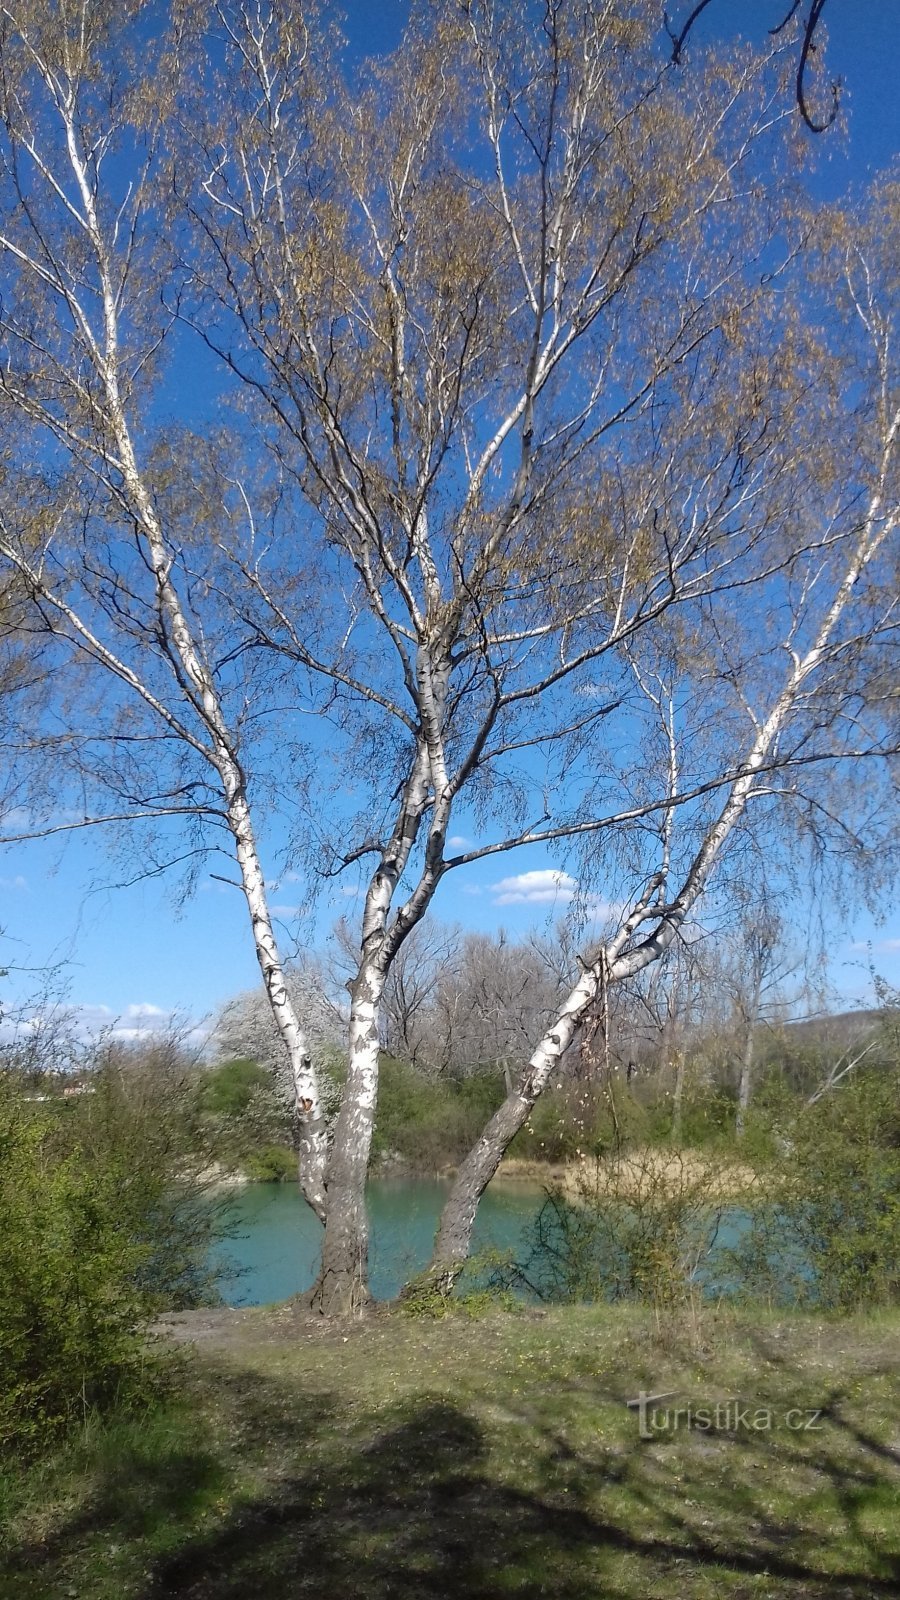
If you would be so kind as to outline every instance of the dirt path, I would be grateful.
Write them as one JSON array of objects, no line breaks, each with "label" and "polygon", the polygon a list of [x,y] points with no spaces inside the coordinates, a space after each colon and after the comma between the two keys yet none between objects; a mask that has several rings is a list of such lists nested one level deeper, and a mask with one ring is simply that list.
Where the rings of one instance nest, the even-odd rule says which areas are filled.
[{"label": "dirt path", "polygon": [[209,1351],[233,1352],[261,1346],[295,1346],[298,1342],[312,1341],[319,1345],[344,1344],[377,1327],[381,1327],[391,1312],[387,1305],[375,1305],[362,1316],[332,1321],[312,1312],[298,1300],[268,1306],[250,1307],[217,1307],[165,1314],[152,1325],[151,1333],[179,1345],[191,1345]]}]

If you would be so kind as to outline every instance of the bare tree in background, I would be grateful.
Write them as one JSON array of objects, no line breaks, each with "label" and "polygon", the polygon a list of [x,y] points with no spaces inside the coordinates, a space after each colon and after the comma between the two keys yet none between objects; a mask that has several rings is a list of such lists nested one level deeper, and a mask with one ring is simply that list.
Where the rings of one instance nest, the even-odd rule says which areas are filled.
[{"label": "bare tree in background", "polygon": [[754,1085],[754,1073],[760,1029],[784,1014],[787,980],[796,975],[800,964],[799,956],[786,948],[785,929],[780,915],[761,898],[758,905],[749,910],[722,965],[721,981],[731,1003],[738,1068],[737,1101],[735,1127],[738,1138],[743,1137]]},{"label": "bare tree in background", "polygon": [[449,1040],[449,1064],[460,1075],[475,1071],[494,1070],[501,1073],[508,1091],[533,1038],[543,1030],[560,996],[559,978],[554,968],[555,940],[546,941],[534,936],[517,942],[501,929],[496,935],[468,933],[462,942],[457,963],[439,988],[434,1018],[436,1030]]}]

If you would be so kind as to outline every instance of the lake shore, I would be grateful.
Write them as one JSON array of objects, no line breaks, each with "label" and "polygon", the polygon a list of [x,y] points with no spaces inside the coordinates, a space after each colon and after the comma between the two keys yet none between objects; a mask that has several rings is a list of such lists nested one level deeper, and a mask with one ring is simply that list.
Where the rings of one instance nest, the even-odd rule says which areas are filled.
[{"label": "lake shore", "polygon": [[710,1200],[738,1200],[759,1188],[759,1175],[749,1163],[697,1150],[639,1146],[620,1156],[596,1159],[585,1157],[565,1163],[548,1163],[512,1158],[503,1160],[492,1182],[558,1188],[573,1200],[604,1196],[619,1199],[633,1199],[652,1191],[673,1194],[690,1190],[707,1194]]}]

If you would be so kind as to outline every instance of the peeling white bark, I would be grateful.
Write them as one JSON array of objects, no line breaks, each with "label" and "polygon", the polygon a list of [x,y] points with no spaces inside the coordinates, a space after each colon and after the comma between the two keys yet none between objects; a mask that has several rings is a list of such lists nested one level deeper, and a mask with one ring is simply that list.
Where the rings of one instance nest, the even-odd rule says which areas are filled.
[{"label": "peeling white bark", "polygon": [[349,1061],[341,1108],[334,1130],[333,1148],[328,1169],[328,1192],[320,1274],[311,1297],[313,1306],[326,1314],[348,1314],[360,1309],[368,1299],[368,1222],[365,1191],[378,1091],[379,1011],[385,978],[377,961],[364,959],[352,987],[349,1033]]},{"label": "peeling white bark", "polygon": [[[250,918],[256,954],[272,1013],[288,1056],[293,1087],[296,1124],[298,1131],[298,1168],[300,1184],[305,1197],[322,1221],[326,1214],[325,1172],[329,1141],[317,1075],[313,1064],[307,1038],[290,997],[272,925],[264,879],[255,841],[249,808],[241,786],[228,799],[228,815]],[[231,773],[228,788],[237,778]]]}]

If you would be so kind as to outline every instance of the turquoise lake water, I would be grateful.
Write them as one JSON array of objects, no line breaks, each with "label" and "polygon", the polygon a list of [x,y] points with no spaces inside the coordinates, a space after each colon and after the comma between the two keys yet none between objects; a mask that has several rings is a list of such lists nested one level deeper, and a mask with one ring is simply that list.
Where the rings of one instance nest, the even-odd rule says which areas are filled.
[{"label": "turquoise lake water", "polygon": [[[234,1192],[228,1203],[234,1235],[216,1246],[215,1259],[223,1264],[220,1289],[226,1303],[238,1306],[264,1304],[285,1299],[310,1288],[316,1279],[322,1228],[293,1184],[251,1184]],[[370,1285],[375,1299],[390,1299],[428,1263],[440,1213],[450,1185],[437,1179],[380,1179],[369,1185],[370,1241]],[[511,1253],[518,1262],[527,1260],[532,1226],[545,1194],[539,1185],[502,1181],[491,1184],[480,1204],[473,1238],[473,1253],[490,1248]],[[746,1213],[735,1207],[721,1215],[710,1253],[697,1275],[705,1293],[713,1298],[731,1295],[736,1286],[725,1263],[727,1252],[738,1244],[750,1220]],[[777,1276],[808,1277],[802,1260],[786,1236],[771,1257]]]},{"label": "turquoise lake water", "polygon": [[[254,1305],[280,1300],[310,1288],[315,1280],[322,1228],[293,1184],[253,1184],[235,1192],[230,1207],[236,1234],[217,1247],[217,1257],[238,1267],[237,1277],[222,1276],[221,1291],[227,1304]],[[428,1263],[440,1212],[450,1185],[437,1180],[385,1179],[371,1184],[368,1192],[370,1216],[370,1284],[376,1299],[392,1298],[406,1282]],[[518,1183],[494,1184],[483,1196],[476,1223],[473,1249],[497,1248],[521,1253],[528,1230],[542,1200],[540,1187]]]}]

